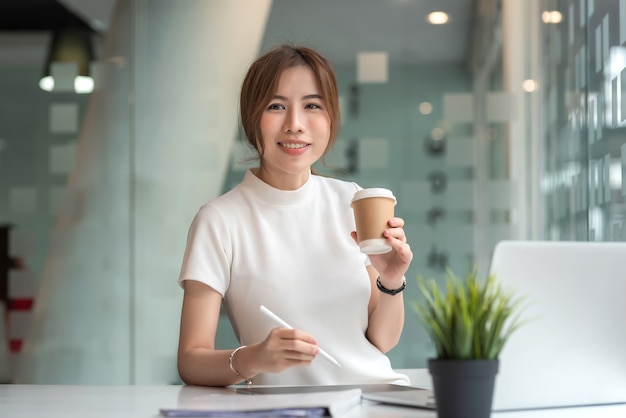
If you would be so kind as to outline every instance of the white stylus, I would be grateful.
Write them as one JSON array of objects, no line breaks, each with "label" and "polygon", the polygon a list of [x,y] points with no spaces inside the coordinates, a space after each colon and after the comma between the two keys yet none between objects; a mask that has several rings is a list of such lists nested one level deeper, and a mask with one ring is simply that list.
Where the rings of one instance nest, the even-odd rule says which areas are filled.
[{"label": "white stylus", "polygon": [[[291,326],[271,311],[265,306],[261,305],[259,310],[268,317],[272,319],[281,326],[286,328],[293,329],[293,327]],[[334,364],[338,367],[342,367],[334,358],[320,347],[319,349],[321,355]]]}]

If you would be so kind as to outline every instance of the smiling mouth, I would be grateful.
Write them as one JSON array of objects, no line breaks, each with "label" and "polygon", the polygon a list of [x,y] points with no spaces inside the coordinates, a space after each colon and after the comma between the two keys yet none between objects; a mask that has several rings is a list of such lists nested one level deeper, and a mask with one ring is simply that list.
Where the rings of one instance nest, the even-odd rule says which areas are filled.
[{"label": "smiling mouth", "polygon": [[299,149],[304,148],[310,145],[311,144],[301,143],[285,143],[279,142],[279,145],[282,147],[290,149]]}]

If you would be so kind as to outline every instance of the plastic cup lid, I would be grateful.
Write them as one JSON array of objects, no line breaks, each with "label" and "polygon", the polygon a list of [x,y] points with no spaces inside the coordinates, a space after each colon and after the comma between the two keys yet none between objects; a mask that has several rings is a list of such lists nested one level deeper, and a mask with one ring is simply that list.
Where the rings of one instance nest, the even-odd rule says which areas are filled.
[{"label": "plastic cup lid", "polygon": [[352,202],[362,199],[366,198],[379,197],[389,198],[393,200],[396,205],[397,201],[391,190],[383,188],[366,188],[368,189],[363,189],[356,192],[353,197]]}]

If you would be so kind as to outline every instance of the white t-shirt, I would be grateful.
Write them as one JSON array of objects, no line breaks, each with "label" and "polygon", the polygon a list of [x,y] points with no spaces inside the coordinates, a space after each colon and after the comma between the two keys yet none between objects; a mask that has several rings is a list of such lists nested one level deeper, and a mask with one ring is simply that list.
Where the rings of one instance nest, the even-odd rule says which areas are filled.
[{"label": "white t-shirt", "polygon": [[289,191],[276,189],[265,183],[248,170],[242,182],[230,191],[201,206],[191,225],[179,280],[195,280],[205,283],[223,295],[225,309],[241,344],[247,345],[262,341],[277,324],[260,313],[259,306],[263,304],[294,327],[309,333],[316,338],[320,346],[343,366],[337,367],[319,355],[310,366],[294,367],[280,373],[262,373],[254,378],[254,384],[275,385],[325,385],[381,383],[410,384],[408,377],[392,370],[388,357],[369,342],[365,335],[368,324],[368,305],[371,289],[369,278],[365,267],[367,260],[351,237],[350,232],[356,229],[350,201],[359,187],[354,183],[313,175],[300,189]]}]

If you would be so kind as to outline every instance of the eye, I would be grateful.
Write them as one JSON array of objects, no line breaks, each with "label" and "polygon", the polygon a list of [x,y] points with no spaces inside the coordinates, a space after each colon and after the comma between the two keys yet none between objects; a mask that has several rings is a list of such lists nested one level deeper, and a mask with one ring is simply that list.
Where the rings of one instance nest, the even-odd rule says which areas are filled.
[{"label": "eye", "polygon": [[322,106],[316,103],[310,103],[305,106],[305,109],[322,109]]},{"label": "eye", "polygon": [[267,110],[284,110],[285,108],[285,106],[281,104],[277,103],[273,103],[269,105],[268,104]]}]

